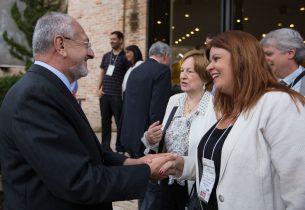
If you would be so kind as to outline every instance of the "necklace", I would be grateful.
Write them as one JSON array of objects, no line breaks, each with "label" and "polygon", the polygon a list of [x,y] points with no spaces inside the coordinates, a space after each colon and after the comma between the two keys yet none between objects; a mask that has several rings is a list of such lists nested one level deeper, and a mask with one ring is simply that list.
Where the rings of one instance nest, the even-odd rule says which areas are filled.
[{"label": "necklace", "polygon": [[197,108],[203,95],[204,95],[204,90],[203,93],[201,93],[199,100],[192,100],[192,102],[189,101],[191,101],[189,97],[187,96],[185,100],[184,110],[184,114],[187,115],[188,115],[194,111],[195,109],[196,108]]},{"label": "necklace", "polygon": [[191,113],[193,111],[196,106],[197,108],[198,103],[196,104],[197,103],[193,104],[190,104],[188,100],[186,100],[185,105],[185,114],[187,115]]}]

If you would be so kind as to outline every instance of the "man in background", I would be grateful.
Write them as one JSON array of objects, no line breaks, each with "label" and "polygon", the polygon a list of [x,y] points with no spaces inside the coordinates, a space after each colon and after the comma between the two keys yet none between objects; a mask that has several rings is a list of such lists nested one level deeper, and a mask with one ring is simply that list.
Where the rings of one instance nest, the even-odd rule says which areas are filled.
[{"label": "man in background", "polygon": [[[112,50],[104,55],[100,66],[101,70],[100,76],[98,80],[96,95],[100,98],[100,107],[102,122],[102,146],[106,149],[110,150],[111,132],[112,118],[114,115],[115,122],[118,129],[122,110],[122,84],[124,76],[129,66],[127,61],[125,57],[125,53],[123,48],[124,36],[122,32],[118,31],[115,31],[110,34],[110,43]],[[124,150],[117,138],[116,145],[116,152],[124,152]]]},{"label": "man in background", "polygon": [[304,67],[301,66],[305,59],[305,46],[303,42],[304,39],[301,37],[300,33],[295,30],[287,28],[282,28],[269,32],[260,42],[264,50],[266,59],[269,65],[282,84],[287,86],[305,96],[305,72]]},{"label": "man in background", "polygon": [[[122,144],[131,157],[137,158],[144,156],[144,146],[141,139],[145,132],[151,124],[157,121],[162,122],[170,95],[171,87],[171,75],[169,67],[171,54],[171,49],[167,44],[160,42],[156,42],[149,48],[149,59],[133,70],[129,77],[124,97],[120,134],[120,140]],[[146,193],[144,200],[139,202],[139,209],[144,210],[153,210],[160,209],[159,202],[159,186],[155,183],[151,183]]]}]

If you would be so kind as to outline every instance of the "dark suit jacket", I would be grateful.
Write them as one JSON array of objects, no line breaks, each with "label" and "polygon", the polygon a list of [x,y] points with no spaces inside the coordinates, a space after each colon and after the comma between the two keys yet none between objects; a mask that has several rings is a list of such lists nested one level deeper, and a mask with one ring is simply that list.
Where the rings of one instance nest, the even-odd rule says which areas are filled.
[{"label": "dark suit jacket", "polygon": [[33,65],[26,74],[8,93],[0,110],[0,147],[5,198],[4,210],[105,210],[112,209],[111,201],[131,199],[142,197],[146,189],[150,172],[148,165],[126,166],[121,166],[126,157],[112,152],[103,151],[82,110],[62,81],[49,71],[38,65]]},{"label": "dark suit jacket", "polygon": [[121,143],[125,148],[130,149],[135,153],[142,153],[144,149],[141,142],[141,138],[146,130],[148,129],[149,125],[158,120],[162,122],[170,95],[171,87],[170,70],[168,66],[159,63],[153,59],[148,59],[148,60],[132,71],[128,79],[123,101],[123,107],[121,119],[120,139]]}]

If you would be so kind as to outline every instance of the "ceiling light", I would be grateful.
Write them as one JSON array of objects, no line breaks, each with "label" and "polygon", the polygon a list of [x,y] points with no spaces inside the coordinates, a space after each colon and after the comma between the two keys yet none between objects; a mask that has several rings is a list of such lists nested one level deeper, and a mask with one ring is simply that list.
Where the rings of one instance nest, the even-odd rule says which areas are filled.
[{"label": "ceiling light", "polygon": [[282,26],[282,23],[280,22],[276,25],[280,27]]},{"label": "ceiling light", "polygon": [[183,41],[185,38],[186,37],[182,37]]},{"label": "ceiling light", "polygon": [[265,37],[266,35],[267,34],[262,34],[262,37]]},{"label": "ceiling light", "polygon": [[236,22],[240,23],[242,21],[239,19],[237,19]]},{"label": "ceiling light", "polygon": [[250,19],[248,17],[244,17],[244,21],[248,21]]},{"label": "ceiling light", "polygon": [[175,26],[170,27],[174,30],[175,28]]},{"label": "ceiling light", "polygon": [[194,32],[192,31],[189,33],[194,34]]},{"label": "ceiling light", "polygon": [[199,28],[195,28],[195,31],[199,31]]},{"label": "ceiling light", "polygon": [[180,42],[176,41],[175,40],[175,44],[178,44]]},{"label": "ceiling light", "polygon": [[184,16],[187,18],[191,16],[190,15],[186,13]]},{"label": "ceiling light", "polygon": [[293,28],[295,25],[294,24],[290,24],[289,27]]},{"label": "ceiling light", "polygon": [[183,40],[181,39],[177,40],[180,42]]},{"label": "ceiling light", "polygon": [[189,37],[191,35],[187,34],[186,33],[186,37]]},{"label": "ceiling light", "polygon": [[162,23],[159,19],[159,21],[157,21],[157,24],[161,24]]},{"label": "ceiling light", "polygon": [[301,11],[305,11],[305,7],[301,7],[300,10]]}]

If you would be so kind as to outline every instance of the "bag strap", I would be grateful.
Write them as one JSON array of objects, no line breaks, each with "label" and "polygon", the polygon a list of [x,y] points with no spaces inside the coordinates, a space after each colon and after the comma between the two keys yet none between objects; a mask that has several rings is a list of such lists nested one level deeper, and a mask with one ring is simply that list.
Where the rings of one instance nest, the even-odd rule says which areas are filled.
[{"label": "bag strap", "polygon": [[305,75],[305,71],[304,71],[300,74],[299,74],[297,78],[289,85],[287,86],[291,88],[301,80]]},{"label": "bag strap", "polygon": [[196,182],[194,182],[190,192],[189,197],[191,197],[193,193],[197,193],[195,192],[196,190]]},{"label": "bag strap", "polygon": [[178,107],[179,106],[174,106],[165,125],[163,132],[161,141],[159,142],[158,153],[161,153],[163,149],[164,144],[164,140],[166,131],[170,124]]}]

